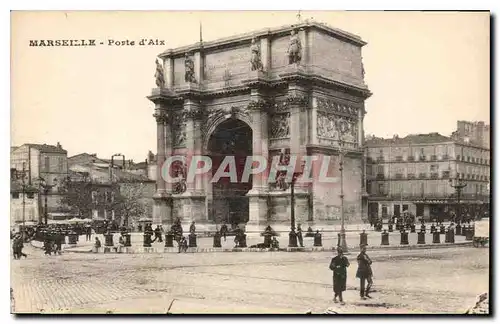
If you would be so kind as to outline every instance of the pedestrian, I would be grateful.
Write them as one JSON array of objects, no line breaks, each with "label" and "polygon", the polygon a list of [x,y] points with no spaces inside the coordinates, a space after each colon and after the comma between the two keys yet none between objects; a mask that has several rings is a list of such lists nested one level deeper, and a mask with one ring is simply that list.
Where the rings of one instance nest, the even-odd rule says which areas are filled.
[{"label": "pedestrian", "polygon": [[27,254],[23,253],[22,250],[24,246],[23,240],[22,236],[18,238],[17,245],[17,253],[19,260],[23,255],[26,259],[27,258]]},{"label": "pedestrian", "polygon": [[196,230],[195,221],[193,221],[190,226],[190,229],[189,230],[191,235],[195,235]]},{"label": "pedestrian", "polygon": [[[372,279],[373,275],[371,267],[372,262],[366,253],[366,245],[362,245],[360,253],[357,257],[358,264],[358,268],[356,273],[356,277],[360,279],[360,295],[361,299],[366,300],[366,298],[373,298],[369,294],[371,288],[373,283]],[[368,283],[365,290],[365,281]]]},{"label": "pedestrian", "polygon": [[221,230],[220,230],[222,237],[223,235],[224,241],[226,241],[226,237],[228,230],[228,228],[225,222],[224,222],[222,226],[221,225]]},{"label": "pedestrian", "polygon": [[86,241],[91,241],[92,232],[92,228],[91,225],[87,225],[86,228]]},{"label": "pedestrian", "polygon": [[115,250],[117,253],[121,253],[122,251],[122,247],[124,247],[125,243],[124,236],[122,235],[120,235],[118,242],[115,248]]},{"label": "pedestrian", "polygon": [[333,257],[330,264],[329,268],[333,271],[333,284],[334,298],[334,302],[337,303],[337,296],[341,304],[343,305],[345,304],[343,300],[342,292],[346,290],[347,268],[349,266],[349,262],[347,258],[343,255],[343,251],[341,247],[337,247],[337,256]]},{"label": "pedestrian", "polygon": [[101,242],[97,236],[95,239],[95,242],[94,246],[96,250],[96,253],[100,247],[101,249]]},{"label": "pedestrian", "polygon": [[63,234],[62,233],[61,229],[58,229],[58,231],[55,236],[55,253],[59,254],[60,256],[62,253],[62,245],[64,238]]},{"label": "pedestrian", "polygon": [[297,229],[297,238],[299,242],[300,247],[304,247],[303,244],[303,238],[302,233],[301,224],[298,224]]},{"label": "pedestrian", "polygon": [[178,244],[178,253],[185,252],[183,253],[187,252],[187,251],[188,246],[186,238],[183,236],[181,236],[181,237]]},{"label": "pedestrian", "polygon": [[162,233],[161,229],[159,225],[158,224],[154,231],[155,237],[154,241],[158,240],[160,243],[163,242],[162,237]]},{"label": "pedestrian", "polygon": [[18,242],[19,238],[16,234],[13,238],[12,245],[13,255],[14,259],[20,259],[20,256],[18,252]]}]

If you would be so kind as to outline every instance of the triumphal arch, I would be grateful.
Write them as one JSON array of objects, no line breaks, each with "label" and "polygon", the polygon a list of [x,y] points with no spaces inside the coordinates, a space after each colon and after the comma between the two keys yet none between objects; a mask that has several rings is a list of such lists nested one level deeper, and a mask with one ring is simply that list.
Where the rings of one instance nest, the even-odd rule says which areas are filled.
[{"label": "triumphal arch", "polygon": [[[298,181],[294,187],[295,219],[304,226],[326,229],[328,225],[340,223],[342,204],[346,222],[360,222],[363,214],[363,121],[365,113],[364,102],[371,94],[364,82],[364,73],[361,50],[366,43],[357,36],[316,22],[305,22],[295,25],[263,30],[209,42],[199,42],[189,46],[167,50],[158,56],[156,74],[156,85],[148,99],[155,104],[154,115],[157,127],[157,187],[153,219],[154,223],[170,224],[179,217],[185,225],[195,221],[199,230],[213,230],[223,222],[245,224],[248,231],[261,230],[268,225],[281,230],[290,229],[291,189],[289,178],[283,178],[289,171],[272,174],[269,169],[276,160],[279,165],[287,165],[293,156],[297,157],[294,171],[304,174],[304,164],[311,175],[311,181]],[[244,182],[247,157],[260,157],[269,162],[265,171],[250,175]],[[189,175],[190,167],[203,169],[207,162],[193,161],[195,156],[209,157],[209,172]],[[236,168],[236,182],[232,177],[219,175],[232,166]],[[341,155],[343,170],[343,196],[341,197],[340,167]],[[172,156],[185,156],[186,160],[172,162]],[[312,157],[313,163],[306,162],[300,157]],[[327,176],[334,181],[321,181]],[[259,162],[249,165],[256,168]]]}]

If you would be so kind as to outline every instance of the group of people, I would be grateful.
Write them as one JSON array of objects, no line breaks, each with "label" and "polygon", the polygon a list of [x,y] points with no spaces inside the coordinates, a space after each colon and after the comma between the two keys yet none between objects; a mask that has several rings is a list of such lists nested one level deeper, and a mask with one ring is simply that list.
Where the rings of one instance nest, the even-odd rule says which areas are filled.
[{"label": "group of people", "polygon": [[[346,289],[347,275],[347,269],[350,265],[349,261],[343,253],[342,247],[338,247],[336,256],[332,258],[329,267],[333,272],[333,282],[334,302],[344,304],[343,293]],[[361,245],[361,251],[357,257],[358,269],[357,267],[356,278],[360,278],[360,295],[361,299],[365,300],[368,298],[372,298],[370,295],[370,291],[373,284],[373,274],[371,266],[372,262],[366,253],[366,245]]]}]

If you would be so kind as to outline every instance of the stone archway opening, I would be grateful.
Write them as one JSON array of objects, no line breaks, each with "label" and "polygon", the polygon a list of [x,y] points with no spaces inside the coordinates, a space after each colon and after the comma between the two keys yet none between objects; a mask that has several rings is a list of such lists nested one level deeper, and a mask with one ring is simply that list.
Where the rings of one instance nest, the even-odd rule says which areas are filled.
[{"label": "stone archway opening", "polygon": [[[251,127],[241,120],[232,118],[225,121],[218,125],[209,138],[208,147],[208,153],[212,161],[212,169],[211,173],[213,181],[211,181],[211,214],[209,217],[217,224],[227,223],[229,225],[245,224],[249,218],[249,201],[246,195],[252,187],[252,176],[249,177],[248,181],[242,181],[242,175],[247,157],[252,155],[252,131]],[[234,157],[237,181],[233,182],[228,176],[218,179],[214,178],[221,165]],[[229,172],[230,165],[225,166],[219,172],[224,171]]]}]

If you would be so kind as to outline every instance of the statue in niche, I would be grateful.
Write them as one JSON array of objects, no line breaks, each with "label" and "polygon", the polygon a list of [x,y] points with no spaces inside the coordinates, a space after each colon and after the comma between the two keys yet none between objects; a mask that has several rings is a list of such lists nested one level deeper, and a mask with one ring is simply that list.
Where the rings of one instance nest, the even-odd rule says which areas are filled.
[{"label": "statue in niche", "polygon": [[300,39],[297,34],[296,30],[295,29],[290,32],[292,33],[291,34],[289,43],[288,52],[287,50],[289,60],[289,64],[299,64],[301,60],[301,54],[302,48]]},{"label": "statue in niche", "polygon": [[196,83],[196,80],[194,71],[195,65],[194,67],[194,62],[187,52],[185,55],[185,82],[192,83]]},{"label": "statue in niche", "polygon": [[187,188],[186,183],[186,168],[185,164],[181,161],[176,161],[172,163],[172,172],[173,178],[178,180],[173,184],[173,193],[176,194],[181,194],[185,192]]},{"label": "statue in niche", "polygon": [[158,59],[155,60],[156,66],[156,71],[155,76],[156,84],[158,88],[164,88],[165,86],[164,73],[163,66],[159,63]]},{"label": "statue in niche", "polygon": [[256,41],[255,36],[254,38],[253,36],[252,41],[250,48],[251,52],[251,61],[250,59],[251,65],[251,71],[261,71],[263,70],[263,66],[261,60],[261,51],[260,46]]},{"label": "statue in niche", "polygon": [[[276,187],[282,190],[287,190],[289,186],[287,182],[286,181],[286,175],[287,171],[285,170],[278,170],[277,173],[276,183]],[[279,155],[279,159],[278,164],[280,166],[288,166],[290,161],[290,151],[287,149],[282,149]]]}]

